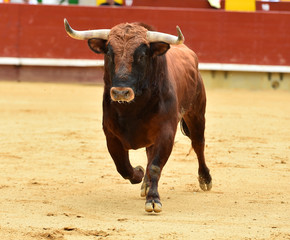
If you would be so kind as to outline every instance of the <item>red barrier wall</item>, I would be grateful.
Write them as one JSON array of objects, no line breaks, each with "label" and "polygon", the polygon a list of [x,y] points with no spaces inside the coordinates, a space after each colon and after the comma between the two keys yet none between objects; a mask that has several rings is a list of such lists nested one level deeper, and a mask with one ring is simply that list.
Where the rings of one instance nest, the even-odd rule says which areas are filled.
[{"label": "red barrier wall", "polygon": [[185,43],[197,53],[201,62],[253,64],[268,65],[283,65],[290,66],[290,13],[268,12],[226,12],[222,10],[171,8],[134,7],[96,7],[62,6],[0,4],[0,57],[50,58],[95,59],[96,55],[88,49],[86,42],[72,39],[64,32],[63,19],[67,18],[73,28],[81,30],[100,28],[109,28],[121,22],[142,21],[155,26],[159,31],[176,34],[175,26],[179,25],[186,39]]}]

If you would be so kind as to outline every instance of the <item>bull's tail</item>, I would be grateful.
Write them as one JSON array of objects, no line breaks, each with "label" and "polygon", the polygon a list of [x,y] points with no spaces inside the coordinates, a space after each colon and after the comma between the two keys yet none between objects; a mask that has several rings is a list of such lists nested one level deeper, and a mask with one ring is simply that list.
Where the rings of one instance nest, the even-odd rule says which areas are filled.
[{"label": "bull's tail", "polygon": [[186,123],[183,118],[182,118],[180,122],[180,127],[181,131],[183,134],[184,135],[190,138],[190,132],[187,125],[186,124]]}]

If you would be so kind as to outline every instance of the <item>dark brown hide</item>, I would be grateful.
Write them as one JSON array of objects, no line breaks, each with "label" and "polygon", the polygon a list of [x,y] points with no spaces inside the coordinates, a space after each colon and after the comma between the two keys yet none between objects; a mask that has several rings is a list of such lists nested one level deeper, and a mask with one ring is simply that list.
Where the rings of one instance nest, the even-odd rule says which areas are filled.
[{"label": "dark brown hide", "polygon": [[[191,140],[199,162],[199,177],[200,187],[204,190],[211,190],[211,177],[204,158],[204,140],[206,96],[204,86],[198,70],[198,62],[195,53],[184,45],[171,46],[162,42],[150,44],[146,38],[146,28],[137,24],[121,24],[111,29],[108,41],[103,45],[102,41],[92,40],[89,44],[92,49],[104,49],[105,55],[104,93],[103,104],[103,128],[106,136],[108,149],[114,161],[118,171],[125,179],[129,179],[133,183],[138,183],[142,181],[144,173],[141,167],[133,168],[129,160],[128,150],[145,147],[148,159],[146,173],[141,190],[141,195],[146,197],[145,209],[149,212],[153,211],[160,212],[162,207],[158,191],[158,182],[163,168],[171,153],[178,123],[182,119],[181,126],[185,133]],[[122,103],[112,100],[112,88],[114,94],[116,89],[121,89],[116,95],[130,89],[135,92],[133,101]]]}]

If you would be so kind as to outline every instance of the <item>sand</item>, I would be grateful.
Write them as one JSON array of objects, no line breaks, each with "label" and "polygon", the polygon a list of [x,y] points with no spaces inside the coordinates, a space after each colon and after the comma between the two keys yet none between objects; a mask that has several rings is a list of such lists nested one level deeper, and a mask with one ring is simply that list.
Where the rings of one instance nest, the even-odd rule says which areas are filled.
[{"label": "sand", "polygon": [[[207,90],[208,100],[206,134],[206,157],[213,179],[213,190],[205,193],[199,189],[197,178],[197,160],[193,151],[188,155],[190,148],[190,141],[178,130],[172,154],[162,174],[159,187],[163,209],[161,214],[149,214],[144,211],[145,199],[140,197],[140,185],[132,185],[118,174],[108,153],[102,128],[102,86],[89,85],[40,83],[0,82],[0,240],[28,240],[53,239],[57,240],[84,239],[233,239],[290,239],[290,161],[290,91]],[[130,152],[132,166],[146,165],[145,149]]]}]

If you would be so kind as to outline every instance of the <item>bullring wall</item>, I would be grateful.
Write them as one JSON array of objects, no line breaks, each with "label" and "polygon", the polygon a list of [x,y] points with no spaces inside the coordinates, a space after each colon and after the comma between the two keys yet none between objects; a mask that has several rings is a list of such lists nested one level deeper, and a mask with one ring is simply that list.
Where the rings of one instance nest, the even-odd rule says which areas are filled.
[{"label": "bullring wall", "polygon": [[[72,39],[64,32],[63,19],[67,18],[73,28],[81,30],[100,28],[109,28],[121,22],[129,22],[140,21],[155,26],[159,31],[176,34],[175,26],[179,25],[186,39],[185,43],[197,53],[202,66],[210,66],[205,64],[217,64],[213,66],[213,71],[231,71],[224,66],[234,67],[234,72],[239,70],[236,66],[242,66],[247,67],[248,65],[263,66],[263,72],[289,72],[290,60],[290,12],[227,12],[223,10],[207,9],[155,7],[91,7],[69,6],[26,5],[10,4],[0,4],[0,11],[1,18],[0,25],[0,65],[5,66],[0,72],[0,78],[5,78],[5,74],[9,75],[18,74],[27,66],[31,65],[30,69],[36,68],[38,72],[45,72],[42,70],[44,64],[37,64],[44,59],[63,60],[85,59],[89,60],[102,59],[102,55],[96,55],[88,49],[86,42]],[[60,66],[69,68],[76,67],[82,71],[83,67],[69,63]],[[53,64],[46,64],[51,67],[58,67],[58,61]],[[204,67],[205,72],[212,69]],[[272,66],[280,67],[273,70]],[[218,68],[219,64],[226,64]],[[89,68],[93,65],[91,61]],[[96,62],[96,66],[101,65]]]}]

